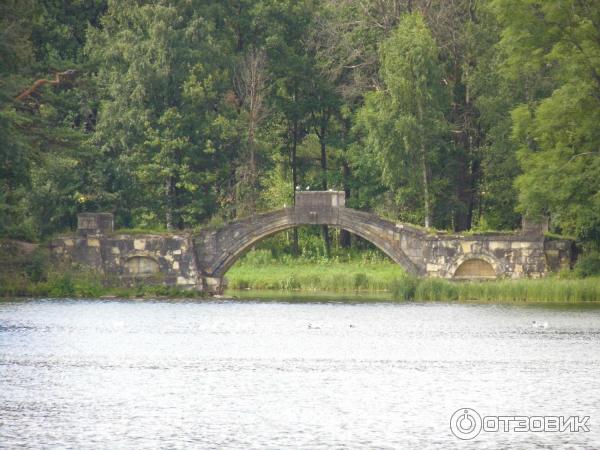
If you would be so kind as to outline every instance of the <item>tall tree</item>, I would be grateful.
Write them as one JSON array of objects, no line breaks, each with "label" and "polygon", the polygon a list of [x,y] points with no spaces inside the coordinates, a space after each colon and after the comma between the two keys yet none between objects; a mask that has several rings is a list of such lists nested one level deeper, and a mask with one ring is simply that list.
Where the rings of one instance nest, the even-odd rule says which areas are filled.
[{"label": "tall tree", "polygon": [[86,7],[57,2],[2,2],[2,19],[8,22],[0,28],[6,33],[1,39],[0,52],[5,53],[0,59],[4,65],[1,70],[3,103],[1,115],[8,114],[2,136],[10,137],[8,145],[2,145],[16,160],[8,164],[9,172],[19,177],[19,184],[23,189],[12,183],[6,188],[10,203],[18,207],[11,216],[17,220],[16,228],[27,229],[28,238],[37,235],[45,235],[73,225],[75,214],[83,205],[82,199],[91,199],[97,185],[93,171],[95,149],[86,144],[86,136],[93,127],[93,89],[86,83],[84,48],[87,23],[95,21],[102,13],[103,1],[88,3]]},{"label": "tall tree", "polygon": [[238,60],[235,67],[234,82],[235,90],[240,103],[241,119],[243,126],[241,145],[244,150],[242,160],[237,172],[239,179],[238,181],[242,207],[248,215],[255,213],[258,193],[258,160],[259,154],[257,146],[259,128],[266,118],[267,112],[266,97],[268,86],[267,59],[263,49],[249,48]]},{"label": "tall tree", "polygon": [[426,227],[431,227],[436,194],[432,175],[437,178],[438,174],[432,172],[432,166],[443,150],[441,138],[448,129],[443,115],[447,104],[447,96],[443,87],[437,46],[420,13],[405,15],[396,30],[381,46],[381,76],[385,88],[367,95],[364,108],[359,112],[358,121],[365,131],[365,143],[376,156],[381,169],[383,181],[400,195],[399,201],[405,201],[403,190],[421,199],[421,219]]},{"label": "tall tree", "polygon": [[[307,49],[306,40],[313,13],[318,4],[312,0],[296,0],[276,1],[266,2],[261,16],[264,22],[270,25],[266,40],[266,49],[271,63],[272,85],[270,98],[274,109],[278,111],[278,116],[283,123],[283,145],[287,152],[291,176],[292,191],[296,190],[300,183],[298,148],[307,133],[310,110],[310,87],[314,74],[312,61]],[[294,227],[292,245],[293,253],[298,255],[298,231]]]},{"label": "tall tree", "polygon": [[0,236],[13,234],[18,223],[29,219],[25,213],[23,203],[27,189],[30,185],[30,168],[34,151],[24,132],[31,120],[15,105],[14,98],[26,82],[24,75],[33,61],[33,47],[31,43],[31,34],[32,24],[30,19],[33,9],[33,2],[14,0],[0,3],[0,169]]},{"label": "tall tree", "polygon": [[230,119],[233,108],[228,102],[225,94],[230,86],[219,48],[211,39],[213,25],[204,16],[203,2],[163,1],[141,5],[136,1],[123,2],[109,1],[109,9],[102,22],[103,28],[92,34],[89,51],[96,61],[101,61],[98,79],[106,99],[101,107],[96,139],[106,156],[119,162],[120,169],[115,175],[116,188],[121,194],[120,207],[124,214],[133,209],[133,221],[140,225],[163,225],[169,228],[189,226],[210,215],[215,207],[215,185],[232,145],[235,130]]},{"label": "tall tree", "polygon": [[506,57],[502,64],[505,75],[514,79],[520,76],[525,80],[542,75],[550,83],[550,89],[542,91],[531,86],[527,100],[512,110],[513,137],[519,146],[518,156],[523,173],[517,180],[519,195],[519,211],[530,216],[550,215],[554,226],[561,231],[575,235],[591,244],[600,245],[600,176],[600,131],[597,125],[600,119],[600,10],[595,0],[528,0],[524,1],[494,0],[493,5],[503,29],[500,45]]}]

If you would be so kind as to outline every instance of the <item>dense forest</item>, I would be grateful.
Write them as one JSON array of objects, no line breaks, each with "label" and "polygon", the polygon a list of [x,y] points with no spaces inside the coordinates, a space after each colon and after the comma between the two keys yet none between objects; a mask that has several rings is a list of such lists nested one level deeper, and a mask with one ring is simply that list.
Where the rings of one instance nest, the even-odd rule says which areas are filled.
[{"label": "dense forest", "polygon": [[[345,190],[349,207],[377,212],[390,219],[455,231],[518,229],[522,217],[549,218],[552,232],[573,236],[590,249],[600,244],[600,4],[594,0],[1,0],[0,11],[0,236],[36,240],[74,227],[77,211],[112,211],[119,228],[191,229],[293,204],[293,190]],[[349,235],[316,230],[339,245],[349,246]]]}]

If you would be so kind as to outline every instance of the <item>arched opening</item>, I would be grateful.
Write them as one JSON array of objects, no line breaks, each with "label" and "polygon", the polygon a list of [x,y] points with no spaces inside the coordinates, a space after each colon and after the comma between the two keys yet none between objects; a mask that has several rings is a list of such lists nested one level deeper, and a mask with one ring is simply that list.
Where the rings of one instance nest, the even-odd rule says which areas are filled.
[{"label": "arched opening", "polygon": [[[213,276],[224,276],[231,266],[250,249],[266,239],[276,234],[289,229],[310,224],[304,224],[286,223],[257,229],[243,236],[237,236],[237,241],[232,249],[224,253],[222,257],[216,259],[212,270]],[[419,268],[400,250],[394,247],[389,240],[382,236],[383,233],[375,231],[371,228],[367,227],[362,228],[353,226],[346,226],[337,224],[333,224],[329,227],[346,230],[370,243],[393,261],[401,266],[405,271],[415,274],[419,274]]]},{"label": "arched opening", "polygon": [[490,263],[480,258],[473,258],[465,261],[459,265],[454,274],[454,278],[459,279],[492,279],[496,278],[496,272]]},{"label": "arched opening", "polygon": [[133,256],[126,261],[125,266],[127,273],[133,275],[149,275],[154,274],[159,272],[159,266],[157,262],[152,258],[144,256]]},{"label": "arched opening", "polygon": [[344,249],[339,245],[341,228],[330,227],[332,245],[330,258],[326,258],[320,225],[300,225],[298,230],[300,237],[300,254],[292,257],[291,246],[291,228],[283,230],[256,241],[251,245],[236,253],[236,258],[228,259],[227,270],[223,272],[228,289],[239,292],[235,295],[245,295],[240,291],[257,290],[296,291],[310,292],[315,295],[326,291],[345,292],[367,292],[371,295],[382,295],[389,290],[389,279],[399,280],[405,276],[406,270],[375,244],[353,233],[353,249]]},{"label": "arched opening", "polygon": [[[231,222],[222,227],[202,230],[195,238],[197,262],[203,273],[205,280],[216,280],[215,283],[221,283],[229,269],[249,250],[271,236],[295,227],[327,225],[332,228],[343,229],[369,242],[386,255],[402,269],[392,264],[389,267],[416,275],[426,274],[426,269],[420,257],[424,243],[422,230],[406,225],[399,225],[381,218],[374,214],[347,208],[326,209],[315,211],[299,208],[284,208],[284,209],[261,214]],[[364,277],[358,274],[351,284],[360,286],[365,284]],[[290,284],[294,285],[294,280],[290,279]]]}]

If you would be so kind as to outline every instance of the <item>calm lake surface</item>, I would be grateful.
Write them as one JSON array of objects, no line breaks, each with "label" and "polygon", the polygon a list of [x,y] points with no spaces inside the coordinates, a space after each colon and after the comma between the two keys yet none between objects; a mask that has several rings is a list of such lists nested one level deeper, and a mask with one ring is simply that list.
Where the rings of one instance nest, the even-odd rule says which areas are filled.
[{"label": "calm lake surface", "polygon": [[[401,448],[600,448],[600,309],[591,309],[445,304],[405,304],[362,302],[227,301],[67,300],[0,301],[0,448],[254,448],[258,449]],[[450,418],[457,409],[469,407],[483,416],[589,416],[589,432],[482,432],[470,442],[457,439],[450,431]],[[546,329],[531,326],[533,321],[549,323]]]}]

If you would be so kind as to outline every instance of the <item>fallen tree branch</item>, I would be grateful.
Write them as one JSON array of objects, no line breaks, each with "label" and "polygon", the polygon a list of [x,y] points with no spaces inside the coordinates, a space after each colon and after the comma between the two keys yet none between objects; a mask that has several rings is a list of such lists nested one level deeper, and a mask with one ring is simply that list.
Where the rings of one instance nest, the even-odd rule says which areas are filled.
[{"label": "fallen tree branch", "polygon": [[36,92],[37,92],[40,87],[46,84],[57,86],[63,83],[72,81],[76,77],[77,71],[75,70],[70,69],[63,72],[56,73],[54,80],[43,79],[39,79],[34,82],[32,86],[25,90],[21,93],[14,99],[17,101],[22,101]]}]

